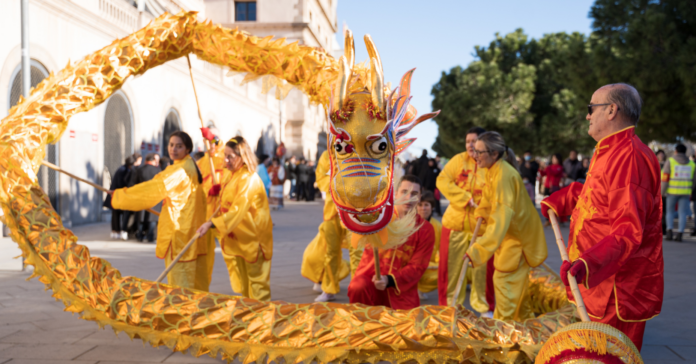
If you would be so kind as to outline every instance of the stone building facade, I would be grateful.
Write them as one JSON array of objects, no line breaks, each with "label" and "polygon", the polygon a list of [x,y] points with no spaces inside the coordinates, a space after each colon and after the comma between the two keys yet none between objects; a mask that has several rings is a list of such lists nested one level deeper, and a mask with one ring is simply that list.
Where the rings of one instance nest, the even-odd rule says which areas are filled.
[{"label": "stone building facade", "polygon": [[[274,35],[304,44],[331,49],[336,46],[336,0],[259,0],[255,1],[203,0],[30,0],[29,30],[32,86],[36,85],[51,72],[59,72],[68,62],[77,60],[144,26],[162,11],[177,13],[182,9],[198,11],[201,19],[208,18],[227,27],[244,29],[255,35]],[[200,123],[186,60],[182,58],[165,64],[126,81],[121,89],[106,102],[88,112],[79,114],[72,118],[62,139],[48,149],[47,160],[79,176],[108,186],[110,176],[132,152],[166,154],[165,139],[176,129],[190,133],[199,151],[204,147],[199,131]],[[277,144],[284,141],[289,153],[314,160],[325,147],[324,109],[320,106],[311,105],[303,94],[294,89],[283,102],[278,100],[271,94],[262,94],[260,83],[253,82],[240,86],[240,77],[227,77],[227,70],[191,57],[204,124],[217,126],[223,140],[240,134],[257,147],[257,154],[272,154]],[[88,186],[42,167],[38,178],[66,226],[104,221],[111,215],[102,206],[103,194]],[[20,67],[21,45],[20,1],[8,1],[0,14],[0,26],[3,36],[0,40],[0,114],[6,115],[21,93],[21,74]]]}]

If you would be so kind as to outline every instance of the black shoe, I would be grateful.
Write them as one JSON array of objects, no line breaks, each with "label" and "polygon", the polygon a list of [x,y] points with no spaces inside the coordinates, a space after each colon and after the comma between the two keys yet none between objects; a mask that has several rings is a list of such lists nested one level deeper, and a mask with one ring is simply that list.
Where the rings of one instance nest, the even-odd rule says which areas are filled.
[{"label": "black shoe", "polygon": [[682,237],[683,233],[682,232],[678,232],[677,234],[676,232],[676,236],[674,240],[676,242],[682,242]]},{"label": "black shoe", "polygon": [[696,237],[696,227],[694,230],[693,228],[690,234],[690,236],[694,237],[695,235]]},{"label": "black shoe", "polygon": [[669,230],[667,230],[666,239],[666,240],[670,241],[673,240],[673,233],[671,229]]}]

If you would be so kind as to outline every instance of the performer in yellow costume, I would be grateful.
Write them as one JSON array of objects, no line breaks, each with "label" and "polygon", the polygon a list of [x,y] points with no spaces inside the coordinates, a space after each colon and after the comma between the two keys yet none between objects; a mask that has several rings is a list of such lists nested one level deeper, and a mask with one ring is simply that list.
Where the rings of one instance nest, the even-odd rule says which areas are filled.
[{"label": "performer in yellow costume", "polygon": [[[201,187],[202,178],[193,159],[189,155],[194,146],[190,137],[186,132],[178,131],[169,136],[168,151],[173,164],[149,181],[141,183],[129,188],[118,189],[112,192],[112,205],[118,209],[138,211],[153,207],[164,200],[158,225],[156,256],[164,260],[167,267],[173,258],[177,256],[194,235],[196,227],[205,221],[205,196]],[[203,239],[198,239],[168,274],[168,284],[207,291],[209,287],[210,277],[207,259],[208,249]]]},{"label": "performer in yellow costume", "polygon": [[[327,195],[323,215],[324,220],[319,227],[319,232],[307,247],[304,253],[301,269],[301,275],[315,283],[315,291],[319,284],[322,293],[314,300],[318,302],[334,301],[336,294],[340,292],[339,282],[346,278],[350,272],[348,263],[342,259],[342,244],[346,236],[346,229],[342,225],[333,199]],[[319,160],[316,170],[316,181],[321,192],[329,192],[330,177],[329,173],[330,163],[328,152],[324,151]]]},{"label": "performer in yellow costume", "polygon": [[211,227],[216,227],[217,235],[222,238],[221,243],[222,253],[230,273],[230,281],[234,282],[233,274],[239,281],[240,293],[245,297],[266,301],[271,300],[270,278],[273,238],[272,232],[273,226],[264,185],[256,171],[255,155],[243,137],[237,136],[226,143],[224,150],[226,167],[232,174],[222,185],[220,214],[213,218],[211,222],[204,222],[197,231],[204,236]]},{"label": "performer in yellow costume", "polygon": [[[231,176],[231,172],[225,168],[225,158],[224,151],[225,145],[220,141],[218,130],[214,128],[201,128],[202,136],[209,141],[212,150],[204,155],[197,163],[203,179],[202,186],[206,199],[206,218],[209,219],[219,206],[221,201],[220,191],[222,183],[226,182]],[[211,279],[213,271],[215,255],[215,238],[218,242],[222,242],[221,237],[217,235],[217,230],[213,229],[208,232],[205,236],[206,244],[210,253],[207,256],[208,272]],[[233,292],[241,293],[241,285],[236,275],[232,273],[235,269],[230,269],[230,281]],[[212,155],[212,159],[216,177],[214,179],[211,170],[211,166],[209,154]],[[234,259],[229,262],[234,265]],[[217,178],[217,184],[214,183]]]},{"label": "performer in yellow costume", "polygon": [[466,253],[474,267],[485,267],[487,262],[494,256],[495,272],[493,276],[496,304],[494,314],[494,319],[522,321],[534,317],[527,290],[530,267],[536,267],[542,264],[547,256],[547,247],[542,225],[539,215],[527,192],[517,168],[517,164],[513,151],[506,146],[502,137],[496,132],[487,132],[479,135],[475,148],[478,167],[486,169],[486,183],[483,190],[483,197],[475,213],[476,218],[483,217],[487,223],[486,233],[479,237],[469,248]]},{"label": "performer in yellow costume", "polygon": [[435,236],[433,252],[427,270],[425,271],[418,284],[419,298],[424,299],[428,299],[426,293],[434,291],[438,288],[439,247],[442,229],[442,224],[432,216],[434,207],[436,203],[435,198],[432,192],[426,191],[422,196],[417,208],[418,213],[425,221],[429,221],[433,227]]},{"label": "performer in yellow costume", "polygon": [[[485,170],[478,167],[474,158],[474,149],[478,136],[486,131],[482,127],[472,127],[466,134],[466,151],[456,155],[448,162],[437,179],[437,188],[451,202],[442,219],[443,230],[440,245],[440,263],[438,273],[438,300],[440,305],[446,306],[451,305],[461,270],[465,254],[469,246],[476,223],[474,216],[475,207],[480,203],[483,187],[485,183]],[[490,305],[486,298],[486,266],[469,269],[471,285],[470,303],[473,309],[486,316],[491,317]],[[466,290],[461,290],[460,295],[457,299],[457,304],[463,304],[466,294]],[[486,231],[486,226],[484,222],[479,231],[479,236]]]}]

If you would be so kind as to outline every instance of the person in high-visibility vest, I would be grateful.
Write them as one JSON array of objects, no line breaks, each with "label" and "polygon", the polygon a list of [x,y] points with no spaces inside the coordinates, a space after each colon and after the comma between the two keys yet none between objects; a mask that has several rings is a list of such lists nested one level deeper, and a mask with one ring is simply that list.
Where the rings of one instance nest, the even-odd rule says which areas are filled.
[{"label": "person in high-visibility vest", "polygon": [[[694,179],[696,168],[696,164],[685,155],[687,147],[679,143],[676,147],[674,156],[669,158],[665,163],[662,170],[662,190],[666,192],[666,212],[665,210],[667,228],[666,237],[667,241],[673,239],[678,242],[682,241],[682,236],[685,228],[687,215],[690,213],[690,199],[694,185]],[[673,232],[673,226],[675,210],[678,208],[678,230],[674,236]]]}]

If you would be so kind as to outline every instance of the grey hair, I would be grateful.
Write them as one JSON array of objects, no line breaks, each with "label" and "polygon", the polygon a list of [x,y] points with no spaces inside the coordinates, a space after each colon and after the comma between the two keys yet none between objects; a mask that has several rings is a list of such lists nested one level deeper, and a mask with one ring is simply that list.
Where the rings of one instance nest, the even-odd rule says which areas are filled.
[{"label": "grey hair", "polygon": [[607,98],[607,103],[613,103],[617,104],[620,110],[628,117],[630,122],[635,125],[638,123],[640,117],[643,101],[641,98],[639,93],[634,86],[626,83],[617,83],[604,86],[609,88]]},{"label": "grey hair", "polygon": [[498,160],[505,156],[505,161],[507,162],[517,170],[519,171],[519,168],[514,151],[506,145],[504,140],[502,136],[497,132],[493,131],[489,131],[479,135],[477,140],[484,143],[488,151],[498,152],[497,160]]}]

